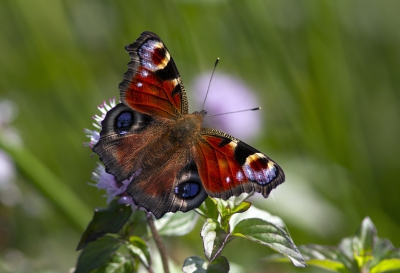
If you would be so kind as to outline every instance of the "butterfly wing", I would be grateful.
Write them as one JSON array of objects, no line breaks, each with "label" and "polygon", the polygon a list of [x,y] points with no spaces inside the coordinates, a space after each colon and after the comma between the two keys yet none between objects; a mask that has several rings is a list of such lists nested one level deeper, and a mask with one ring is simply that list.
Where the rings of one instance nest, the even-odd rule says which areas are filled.
[{"label": "butterfly wing", "polygon": [[194,147],[197,157],[196,163],[202,183],[207,193],[212,197],[227,199],[232,196],[237,196],[244,192],[248,193],[253,191],[261,193],[264,197],[268,197],[269,193],[280,184],[284,182],[285,177],[283,171],[278,164],[256,149],[229,135],[216,130],[203,128],[197,138],[198,145]]},{"label": "butterfly wing", "polygon": [[150,170],[146,169],[141,170],[139,176],[133,177],[132,182],[128,187],[126,191],[133,199],[137,205],[144,207],[147,211],[151,211],[156,218],[162,217],[165,213],[170,212],[182,211],[185,212],[193,209],[199,207],[202,202],[207,198],[207,194],[202,185],[196,165],[193,161],[188,149],[183,148],[174,153],[166,160],[162,162],[156,167]]},{"label": "butterfly wing", "polygon": [[145,32],[132,44],[125,47],[131,58],[128,70],[119,86],[122,102],[108,112],[102,123],[99,142],[94,146],[93,151],[98,154],[108,173],[113,174],[117,181],[132,179],[126,191],[134,199],[135,203],[145,208],[159,218],[169,211],[187,211],[197,207],[204,201],[207,196],[200,180],[199,175],[188,145],[171,141],[170,133],[172,125],[177,124],[177,119],[188,112],[187,97],[177,69],[169,52],[158,36],[150,32]]},{"label": "butterfly wing", "polygon": [[172,58],[168,50],[162,41],[156,34],[149,32],[143,32],[139,38],[132,44],[125,47],[131,58],[128,71],[124,74],[124,79],[119,85],[121,100],[123,103],[144,114],[150,115],[154,117],[160,116],[170,118],[178,116],[188,113],[188,105],[185,90],[178,71]]},{"label": "butterfly wing", "polygon": [[[107,112],[105,119],[102,122],[102,129],[100,133],[100,138],[97,144],[93,147],[93,151],[99,155],[100,159],[104,164],[107,173],[113,174],[116,180],[120,182],[131,177],[140,167],[138,161],[141,157],[144,148],[153,142],[158,141],[159,131],[164,129],[162,125],[149,116],[136,111],[122,103],[120,103]],[[153,139],[148,136],[155,136]]]}]

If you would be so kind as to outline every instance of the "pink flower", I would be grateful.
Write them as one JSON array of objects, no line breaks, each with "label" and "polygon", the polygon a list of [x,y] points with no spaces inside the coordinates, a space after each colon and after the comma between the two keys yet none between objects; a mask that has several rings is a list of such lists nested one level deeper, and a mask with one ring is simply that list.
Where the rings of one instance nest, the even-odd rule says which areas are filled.
[{"label": "pink flower", "polygon": [[[226,74],[215,73],[212,80],[208,96],[204,107],[208,115],[232,112],[247,109],[251,109],[260,106],[260,103],[251,89],[239,79]],[[212,117],[205,117],[205,126],[220,130],[240,139],[247,141],[256,136],[260,131],[262,124],[261,111],[249,111],[245,112],[235,113]],[[199,108],[203,103],[210,79],[211,73],[204,73],[196,78],[194,82],[194,95],[197,104]],[[195,109],[198,111],[203,109]]]},{"label": "pink flower", "polygon": [[100,137],[100,133],[102,126],[101,122],[103,121],[108,111],[112,109],[112,108],[116,106],[115,98],[109,100],[109,106],[105,101],[100,105],[97,107],[99,111],[100,110],[101,114],[99,115],[95,114],[92,118],[95,122],[91,123],[95,128],[95,130],[86,129],[85,127],[84,132],[86,135],[90,140],[89,142],[85,142],[82,144],[86,147],[93,148],[95,144],[99,141]]},{"label": "pink flower", "polygon": [[130,183],[130,180],[125,180],[119,183],[115,180],[114,176],[105,172],[105,168],[102,164],[98,163],[98,165],[92,173],[92,180],[97,183],[89,184],[98,188],[98,189],[102,189],[106,191],[106,194],[102,197],[107,197],[107,203],[110,203],[115,197],[119,198],[119,203],[124,204],[129,204],[134,205],[133,199],[124,192]]},{"label": "pink flower", "polygon": [[[132,198],[125,193],[126,188],[130,183],[131,179],[124,180],[120,184],[116,181],[113,175],[106,173],[105,169],[103,165],[99,163],[98,165],[92,173],[92,179],[95,183],[89,184],[98,188],[106,191],[104,197],[107,197],[107,203],[109,203],[115,198],[119,198],[119,203],[124,204],[131,204],[134,208],[134,203]],[[115,98],[110,99],[108,105],[105,101],[96,108],[101,111],[100,115],[95,115],[92,117],[95,122],[92,123],[95,128],[94,130],[86,129],[85,127],[84,131],[86,135],[90,140],[89,142],[85,142],[83,146],[93,148],[95,144],[99,141],[100,137],[100,133],[102,126],[101,122],[103,121],[107,113],[111,109],[116,106]]]}]

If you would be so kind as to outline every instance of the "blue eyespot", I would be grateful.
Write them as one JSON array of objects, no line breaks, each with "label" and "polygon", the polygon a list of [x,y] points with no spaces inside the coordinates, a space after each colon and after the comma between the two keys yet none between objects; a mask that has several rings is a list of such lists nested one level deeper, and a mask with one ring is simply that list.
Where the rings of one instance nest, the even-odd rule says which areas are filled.
[{"label": "blue eyespot", "polygon": [[199,194],[200,190],[200,187],[198,183],[192,182],[187,182],[179,184],[175,189],[174,188],[175,193],[179,198],[184,199],[191,199],[195,197]]},{"label": "blue eyespot", "polygon": [[132,112],[128,111],[123,111],[125,112],[122,112],[116,117],[115,122],[115,128],[118,134],[122,135],[126,134],[129,130],[133,123],[133,116]]}]

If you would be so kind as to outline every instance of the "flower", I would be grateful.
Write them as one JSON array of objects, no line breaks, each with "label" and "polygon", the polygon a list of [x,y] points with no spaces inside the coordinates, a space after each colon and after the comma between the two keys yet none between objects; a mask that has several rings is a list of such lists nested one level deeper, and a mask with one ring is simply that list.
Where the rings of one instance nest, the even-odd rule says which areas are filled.
[{"label": "flower", "polygon": [[[254,108],[261,105],[254,93],[247,85],[238,79],[227,74],[215,73],[213,77],[205,105],[205,110],[211,115],[231,112]],[[259,133],[262,122],[261,111],[245,111],[247,112],[225,114],[213,117],[205,117],[205,125],[213,124],[216,125],[211,127],[218,129],[241,139],[249,140],[254,137]],[[196,78],[193,85],[195,98],[197,105],[201,105],[203,103],[210,79],[210,73],[205,73]]]},{"label": "flower", "polygon": [[[116,181],[113,175],[106,172],[104,166],[98,162],[98,165],[92,173],[92,180],[96,183],[91,183],[89,184],[98,188],[106,191],[105,197],[107,197],[107,203],[109,203],[115,198],[119,198],[118,202],[121,204],[131,204],[133,207],[134,205],[133,199],[125,193],[125,191],[130,182],[132,178],[124,180],[120,183]],[[109,100],[109,104],[105,101],[97,107],[101,114],[97,116],[97,114],[92,117],[95,122],[92,123],[95,128],[94,130],[86,129],[85,127],[84,131],[86,135],[90,140],[89,142],[85,142],[83,146],[93,148],[100,139],[100,131],[103,125],[101,124],[109,110],[116,106],[115,98]]]},{"label": "flower", "polygon": [[124,192],[130,183],[130,179],[127,179],[118,184],[113,175],[106,173],[104,166],[98,162],[98,165],[92,173],[92,180],[96,182],[96,183],[89,184],[96,187],[99,189],[104,189],[107,193],[102,197],[107,197],[107,203],[110,203],[115,197],[119,198],[119,204],[129,204],[134,205],[133,199]]},{"label": "flower", "polygon": [[92,118],[95,122],[91,123],[95,128],[95,130],[91,130],[86,128],[85,127],[84,132],[86,135],[90,140],[89,142],[85,142],[82,144],[86,147],[88,147],[93,148],[95,144],[99,141],[100,137],[100,133],[102,126],[101,122],[103,121],[108,111],[112,109],[112,108],[116,106],[115,98],[109,100],[109,106],[105,100],[104,102],[97,107],[100,111],[102,115],[99,115],[95,114]]}]

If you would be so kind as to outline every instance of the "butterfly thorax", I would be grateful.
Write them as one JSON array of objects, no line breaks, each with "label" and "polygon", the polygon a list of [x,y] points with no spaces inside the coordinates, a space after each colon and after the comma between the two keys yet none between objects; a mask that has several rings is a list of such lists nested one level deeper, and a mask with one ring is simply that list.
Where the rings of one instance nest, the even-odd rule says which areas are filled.
[{"label": "butterfly thorax", "polygon": [[179,147],[186,146],[193,141],[193,140],[201,130],[201,126],[204,116],[205,112],[194,112],[193,114],[189,114],[183,115],[177,119],[172,126],[171,130],[169,132],[169,141]]}]

